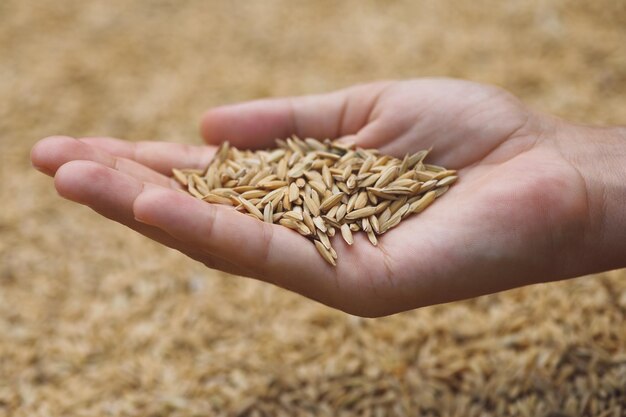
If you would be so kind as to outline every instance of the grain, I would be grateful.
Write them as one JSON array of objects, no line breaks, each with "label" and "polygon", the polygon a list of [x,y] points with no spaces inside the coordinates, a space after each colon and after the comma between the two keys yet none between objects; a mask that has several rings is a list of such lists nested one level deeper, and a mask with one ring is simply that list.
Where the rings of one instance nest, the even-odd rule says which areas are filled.
[{"label": "grain", "polygon": [[295,182],[292,182],[289,186],[289,201],[291,202],[295,202],[299,197],[299,189]]},{"label": "grain", "polygon": [[331,265],[336,266],[336,262],[330,251],[318,240],[314,240],[314,243],[316,248],[326,262],[330,263]]},{"label": "grain", "polygon": [[264,220],[264,217],[257,207],[256,207],[249,201],[242,197],[238,197],[240,198],[238,199],[245,209],[250,213],[254,215],[260,219],[260,220]]},{"label": "grain", "polygon": [[265,222],[269,223],[273,223],[273,206],[271,202],[264,207],[263,215],[264,219]]},{"label": "grain", "polygon": [[343,193],[338,193],[332,195],[328,197],[322,202],[320,206],[320,210],[326,212],[340,203],[342,198],[345,194]]},{"label": "grain", "polygon": [[228,205],[266,223],[277,224],[293,230],[313,241],[322,258],[332,265],[336,265],[337,254],[331,245],[331,239],[338,228],[343,239],[349,246],[354,243],[353,233],[363,231],[372,245],[378,245],[378,236],[397,226],[405,217],[422,212],[449,189],[459,178],[456,171],[423,162],[430,150],[422,150],[400,159],[380,154],[377,150],[359,148],[354,145],[327,140],[321,142],[311,138],[301,139],[293,136],[284,140],[277,140],[278,149],[257,151],[239,150],[224,142],[217,151],[214,158],[205,170],[189,169],[172,169],[172,176],[190,194],[209,203]]},{"label": "grain", "polygon": [[438,181],[436,185],[438,187],[442,187],[452,185],[458,178],[459,177],[455,175],[451,175],[443,178],[439,180]]},{"label": "grain", "polygon": [[435,200],[436,196],[436,191],[429,191],[425,195],[415,202],[410,205],[410,211],[416,214],[421,212],[427,207]]},{"label": "grain", "polygon": [[220,204],[227,205],[232,205],[232,202],[230,198],[226,197],[217,194],[211,193],[206,194],[208,195],[203,196],[203,200],[210,203]]},{"label": "grain", "polygon": [[342,224],[340,228],[342,237],[348,245],[352,245],[354,242],[351,230],[349,225],[344,223],[345,224]]},{"label": "grain", "polygon": [[180,170],[179,170],[175,168],[172,170],[173,176],[181,185],[186,187],[188,184],[187,176]]},{"label": "grain", "polygon": [[375,213],[376,209],[376,207],[363,207],[365,208],[358,209],[351,212],[344,217],[348,220],[355,220],[361,218],[370,216]]},{"label": "grain", "polygon": [[375,234],[373,230],[368,230],[367,233],[368,238],[370,241],[372,245],[377,246],[378,242],[378,241]]}]

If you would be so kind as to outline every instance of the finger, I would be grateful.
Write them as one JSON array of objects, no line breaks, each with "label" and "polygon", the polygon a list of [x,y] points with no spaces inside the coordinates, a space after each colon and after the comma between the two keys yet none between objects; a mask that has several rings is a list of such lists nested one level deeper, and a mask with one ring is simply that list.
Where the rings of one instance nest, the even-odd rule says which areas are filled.
[{"label": "finger", "polygon": [[284,138],[294,134],[303,137],[311,137],[319,139],[329,138],[333,139],[346,135],[355,134],[366,125],[375,101],[390,82],[380,82],[371,84],[360,85],[325,94],[286,98],[260,100],[214,108],[208,111],[203,117],[201,131],[206,141],[211,144],[218,144],[226,140],[241,148],[263,148],[273,146],[275,138]]},{"label": "finger", "polygon": [[38,141],[33,147],[30,155],[33,166],[48,175],[53,176],[59,167],[72,160],[90,160],[107,165],[114,165],[113,158],[109,155],[104,155],[81,143],[70,137],[64,136],[51,136]]},{"label": "finger", "polygon": [[321,259],[313,245],[308,244],[302,236],[283,227],[265,223],[223,206],[207,204],[178,192],[164,189],[147,189],[135,199],[134,210],[135,218],[147,224],[158,227],[180,240],[230,262],[253,272],[251,276],[328,303],[330,294],[336,292],[335,270]]},{"label": "finger", "polygon": [[72,201],[88,206],[103,216],[122,224],[162,244],[179,251],[194,259],[203,263],[210,267],[215,268],[231,273],[240,274],[246,272],[228,262],[210,256],[198,249],[176,239],[162,230],[135,220],[133,212],[133,202],[145,187],[143,183],[133,177],[91,161],[73,161],[65,164],[57,170],[55,177],[55,187],[61,196]]},{"label": "finger", "polygon": [[173,168],[189,168],[204,169],[210,162],[215,152],[215,147],[211,146],[195,146],[177,143],[148,141],[134,142],[105,137],[91,137],[79,139],[80,141],[105,151],[113,155],[133,160],[154,170],[163,174],[169,175]]},{"label": "finger", "polygon": [[141,164],[129,159],[114,156],[102,150],[89,145],[73,138],[61,136],[56,136],[43,139],[36,144],[31,152],[31,160],[36,167],[49,175],[53,175],[60,167],[68,162],[75,160],[81,160],[92,161],[128,174],[143,182],[150,182],[165,187],[178,187],[175,181],[170,178],[155,171]]}]

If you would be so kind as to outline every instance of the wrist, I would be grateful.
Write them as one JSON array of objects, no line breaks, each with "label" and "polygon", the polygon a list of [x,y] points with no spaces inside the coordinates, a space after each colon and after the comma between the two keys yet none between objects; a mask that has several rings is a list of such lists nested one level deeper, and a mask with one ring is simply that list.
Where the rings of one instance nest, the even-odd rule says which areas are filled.
[{"label": "wrist", "polygon": [[593,272],[626,267],[626,178],[626,127],[596,127],[564,124],[558,129],[557,140],[559,149],[565,158],[577,171],[586,185],[588,208],[588,234],[585,238],[585,249],[593,261],[588,272]]}]

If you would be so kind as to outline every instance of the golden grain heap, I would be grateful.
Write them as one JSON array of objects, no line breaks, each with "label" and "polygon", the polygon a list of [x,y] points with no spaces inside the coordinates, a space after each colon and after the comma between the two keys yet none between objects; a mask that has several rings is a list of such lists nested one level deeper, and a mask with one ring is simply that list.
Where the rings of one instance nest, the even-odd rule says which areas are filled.
[{"label": "golden grain heap", "polygon": [[377,245],[377,237],[399,224],[401,220],[412,214],[420,213],[447,190],[457,180],[456,171],[423,162],[429,151],[423,150],[400,159],[381,154],[376,149],[364,149],[337,141],[326,140],[322,142],[309,138],[303,140],[295,136],[285,140],[277,139],[277,149],[259,151],[239,150],[223,142],[206,170],[188,169],[173,169],[173,176],[194,196],[207,202],[230,205],[262,221],[279,224],[294,230],[313,241],[318,251],[327,262],[335,266],[337,255],[330,242],[337,228],[348,245],[353,245],[353,232],[364,231],[373,245]]}]

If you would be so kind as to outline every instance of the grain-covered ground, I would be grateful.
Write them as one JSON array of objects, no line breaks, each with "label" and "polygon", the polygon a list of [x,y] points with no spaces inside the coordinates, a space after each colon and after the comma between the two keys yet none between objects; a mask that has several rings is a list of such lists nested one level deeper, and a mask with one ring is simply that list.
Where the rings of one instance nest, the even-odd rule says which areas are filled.
[{"label": "grain-covered ground", "polygon": [[626,273],[616,272],[532,287],[374,320],[354,318],[270,286],[214,272],[98,216],[86,208],[63,201],[55,193],[50,179],[30,169],[29,149],[38,138],[52,134],[99,135],[198,143],[197,121],[208,106],[260,97],[325,91],[372,79],[444,75],[494,83],[511,90],[532,106],[586,123],[626,123],[626,2],[611,0],[582,1],[309,1],[41,0],[0,0],[0,415],[23,416],[386,415],[420,415],[625,416],[626,408]]}]

